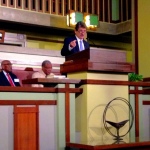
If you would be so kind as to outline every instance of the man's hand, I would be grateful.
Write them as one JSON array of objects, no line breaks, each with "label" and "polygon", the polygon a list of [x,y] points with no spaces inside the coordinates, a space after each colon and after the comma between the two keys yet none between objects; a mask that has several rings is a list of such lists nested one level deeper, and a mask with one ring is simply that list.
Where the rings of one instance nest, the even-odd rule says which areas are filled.
[{"label": "man's hand", "polygon": [[74,41],[70,42],[70,47],[73,48],[76,46],[76,41],[78,40],[72,40]]}]

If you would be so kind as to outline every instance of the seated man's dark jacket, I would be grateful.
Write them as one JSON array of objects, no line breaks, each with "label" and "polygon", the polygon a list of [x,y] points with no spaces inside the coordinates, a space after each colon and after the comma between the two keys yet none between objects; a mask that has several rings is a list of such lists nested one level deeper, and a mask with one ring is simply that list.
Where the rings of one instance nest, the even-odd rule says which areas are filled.
[{"label": "seated man's dark jacket", "polygon": [[[4,73],[3,72],[2,70],[0,73],[0,86],[11,86]],[[10,75],[15,85],[16,86],[20,86],[20,83],[19,82],[15,82],[14,79],[18,79],[16,75],[11,72],[9,72]]]},{"label": "seated man's dark jacket", "polygon": [[[76,46],[71,50],[69,50],[69,46],[70,42],[75,41],[73,40],[77,40],[75,36],[71,36],[73,37],[65,38],[64,40],[64,44],[62,49],[61,50],[61,54],[62,56],[66,56],[79,52],[79,48],[78,41],[76,41]],[[89,49],[89,43],[87,41],[83,40],[83,45],[84,43],[85,50],[88,49]]]}]

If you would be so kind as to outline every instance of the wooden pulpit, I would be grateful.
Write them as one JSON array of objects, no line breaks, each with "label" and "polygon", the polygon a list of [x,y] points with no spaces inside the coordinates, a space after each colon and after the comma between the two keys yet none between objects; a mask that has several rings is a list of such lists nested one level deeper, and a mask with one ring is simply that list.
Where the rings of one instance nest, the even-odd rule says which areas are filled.
[{"label": "wooden pulpit", "polygon": [[124,51],[117,50],[113,50],[94,48],[90,48],[92,49],[85,50],[66,57],[66,60],[64,64],[60,65],[60,71],[62,74],[65,73],[75,72],[86,71],[93,71],[116,72],[126,72],[126,73],[135,71],[134,70],[134,65],[131,63],[127,63],[126,60],[126,52]]}]

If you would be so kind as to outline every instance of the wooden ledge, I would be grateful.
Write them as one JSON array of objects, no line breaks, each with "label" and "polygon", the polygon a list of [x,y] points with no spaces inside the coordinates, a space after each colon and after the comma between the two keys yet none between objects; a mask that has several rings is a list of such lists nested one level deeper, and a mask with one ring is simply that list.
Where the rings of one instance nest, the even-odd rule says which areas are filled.
[{"label": "wooden ledge", "polygon": [[24,84],[63,84],[67,83],[74,84],[79,84],[81,80],[79,79],[73,79],[61,78],[63,79],[59,78],[32,78],[34,79],[30,79],[22,80],[23,85]]},{"label": "wooden ledge", "polygon": [[22,92],[37,93],[65,93],[67,91],[70,93],[76,93],[80,94],[84,91],[83,90],[82,88],[68,88],[70,89],[62,88],[58,88],[46,87],[42,88],[32,87],[16,87],[4,86],[0,86],[0,92]]},{"label": "wooden ledge", "polygon": [[85,80],[81,80],[80,85],[89,84],[93,84],[108,85],[121,85],[134,86],[149,87],[150,87],[150,82],[144,82],[140,81],[142,82],[137,82],[123,81],[109,80],[99,80],[87,79],[83,79]]},{"label": "wooden ledge", "polygon": [[0,105],[57,105],[57,101],[55,100],[0,100]]}]

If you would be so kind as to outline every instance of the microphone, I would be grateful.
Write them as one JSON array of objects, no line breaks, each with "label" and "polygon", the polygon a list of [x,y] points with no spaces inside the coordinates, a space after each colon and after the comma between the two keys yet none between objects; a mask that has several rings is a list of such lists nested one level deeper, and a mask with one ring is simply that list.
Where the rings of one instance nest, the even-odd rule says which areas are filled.
[{"label": "microphone", "polygon": [[93,41],[88,38],[86,38],[89,44],[92,43],[93,46],[96,47],[98,46],[93,42]]}]

